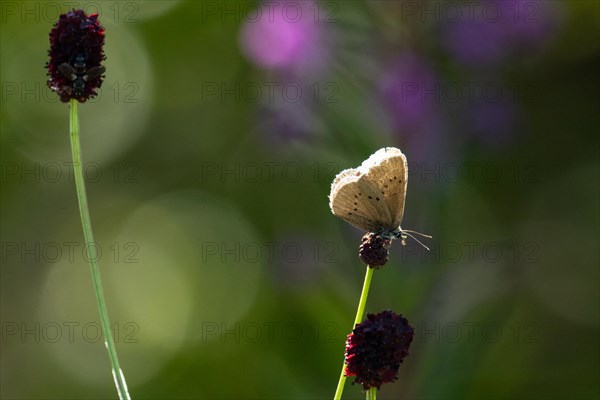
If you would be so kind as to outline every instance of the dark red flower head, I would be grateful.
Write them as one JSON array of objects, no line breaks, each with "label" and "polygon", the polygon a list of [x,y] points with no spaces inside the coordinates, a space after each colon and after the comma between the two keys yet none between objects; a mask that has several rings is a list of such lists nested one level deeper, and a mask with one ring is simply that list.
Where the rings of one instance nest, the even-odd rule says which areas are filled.
[{"label": "dark red flower head", "polygon": [[389,250],[391,243],[391,239],[386,238],[378,234],[370,232],[372,233],[367,233],[362,237],[360,246],[359,247],[359,256],[362,261],[371,268],[380,269],[388,262]]},{"label": "dark red flower head", "polygon": [[366,320],[356,326],[352,333],[347,337],[345,358],[346,366],[345,375],[357,377],[353,383],[359,383],[363,385],[363,389],[367,390],[372,387],[379,389],[382,384],[395,381],[399,367],[403,360],[408,354],[408,350],[413,338],[413,329],[408,323],[407,319],[389,310],[376,314],[368,314]]},{"label": "dark red flower head", "polygon": [[50,33],[50,48],[48,52],[50,59],[46,65],[49,77],[48,86],[59,95],[62,102],[67,102],[71,99],[75,99],[82,103],[97,95],[97,89],[101,86],[105,69],[101,64],[105,57],[103,49],[104,41],[104,29],[98,20],[98,14],[86,15],[83,10],[74,10],[60,16]]}]

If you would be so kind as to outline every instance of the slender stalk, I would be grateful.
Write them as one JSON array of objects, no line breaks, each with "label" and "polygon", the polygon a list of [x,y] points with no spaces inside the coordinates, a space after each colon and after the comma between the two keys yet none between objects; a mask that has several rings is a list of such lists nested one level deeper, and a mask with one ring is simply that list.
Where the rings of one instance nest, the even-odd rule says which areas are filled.
[{"label": "slender stalk", "polygon": [[86,248],[101,321],[102,330],[105,340],[105,345],[108,351],[114,379],[120,400],[129,400],[130,398],[125,379],[120,367],[114,342],[110,327],[110,321],[103,292],[100,273],[97,256],[97,249],[94,240],[91,225],[84,180],[79,139],[79,129],[77,101],[72,99],[70,102],[70,133],[72,152],[74,174],[78,201]]},{"label": "slender stalk", "polygon": [[[371,281],[374,269],[367,266],[365,278],[358,306],[357,312],[354,323],[352,329],[358,324],[362,321]],[[340,400],[342,395],[343,390],[346,379],[345,372],[345,360],[342,365],[342,369],[336,390],[334,397],[334,400]]]},{"label": "slender stalk", "polygon": [[377,392],[377,388],[375,387],[370,387],[366,393],[366,400],[376,400]]}]

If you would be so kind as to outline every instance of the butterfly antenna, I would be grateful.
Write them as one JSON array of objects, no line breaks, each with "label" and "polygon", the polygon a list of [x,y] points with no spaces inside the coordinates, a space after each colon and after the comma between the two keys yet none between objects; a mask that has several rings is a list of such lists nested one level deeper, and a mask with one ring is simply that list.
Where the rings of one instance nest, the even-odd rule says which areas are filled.
[{"label": "butterfly antenna", "polygon": [[426,238],[432,238],[432,236],[430,235],[425,234],[411,230],[402,230],[402,232],[407,232],[419,235]]},{"label": "butterfly antenna", "polygon": [[411,232],[419,234],[425,237],[431,238],[431,236],[429,235],[422,234],[417,232],[411,231],[402,230],[402,235],[408,236],[412,238],[413,239],[427,250],[430,251],[430,248],[428,247],[424,244],[418,239],[414,236],[407,232]]}]

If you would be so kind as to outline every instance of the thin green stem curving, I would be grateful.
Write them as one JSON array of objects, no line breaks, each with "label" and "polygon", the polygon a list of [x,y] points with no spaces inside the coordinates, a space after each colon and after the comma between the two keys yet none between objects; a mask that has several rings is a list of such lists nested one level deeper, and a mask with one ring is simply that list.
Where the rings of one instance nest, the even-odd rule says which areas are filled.
[{"label": "thin green stem curving", "polygon": [[[367,266],[367,268],[360,299],[354,323],[352,330],[358,324],[362,321],[371,281],[374,269]],[[343,392],[344,386],[346,380],[345,369],[345,359],[342,366],[342,369],[336,390],[334,397],[334,400],[340,400]]]},{"label": "thin green stem curving", "polygon": [[100,315],[102,329],[112,368],[113,376],[120,400],[130,400],[125,378],[120,367],[114,342],[110,327],[110,321],[103,292],[99,267],[97,257],[97,251],[94,240],[91,225],[84,179],[79,138],[78,105],[77,101],[72,99],[70,102],[70,133],[72,152],[74,174],[78,201],[86,248],[94,287]]}]

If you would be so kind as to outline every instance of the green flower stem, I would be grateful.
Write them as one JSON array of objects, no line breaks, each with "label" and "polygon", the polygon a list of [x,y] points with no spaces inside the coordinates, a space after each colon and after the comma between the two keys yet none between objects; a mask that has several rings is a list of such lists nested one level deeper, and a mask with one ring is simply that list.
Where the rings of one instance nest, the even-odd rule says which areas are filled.
[{"label": "green flower stem", "polygon": [[[357,312],[354,323],[352,329],[358,324],[362,321],[371,281],[374,269],[367,266],[366,274],[358,307]],[[334,397],[334,400],[340,400],[343,392],[344,385],[346,380],[345,371],[345,360],[343,361],[340,377],[336,390]]]},{"label": "green flower stem", "polygon": [[106,346],[113,372],[113,376],[120,400],[130,400],[125,379],[120,367],[114,342],[110,327],[110,321],[103,292],[99,267],[97,260],[97,253],[92,231],[84,180],[79,139],[78,104],[73,98],[70,102],[70,133],[72,152],[74,174],[78,201],[86,248],[101,320],[101,324]]},{"label": "green flower stem", "polygon": [[370,387],[366,393],[366,400],[376,400],[377,392],[377,388],[375,387]]}]

